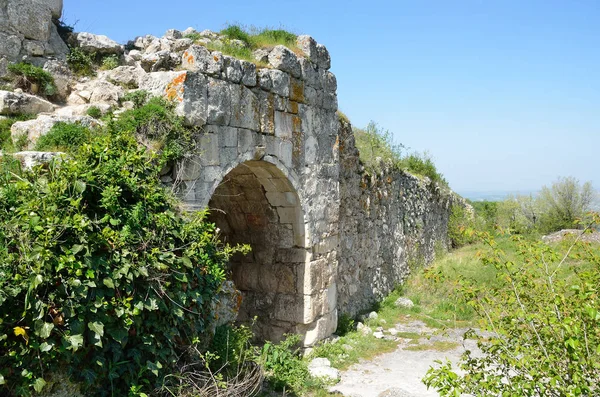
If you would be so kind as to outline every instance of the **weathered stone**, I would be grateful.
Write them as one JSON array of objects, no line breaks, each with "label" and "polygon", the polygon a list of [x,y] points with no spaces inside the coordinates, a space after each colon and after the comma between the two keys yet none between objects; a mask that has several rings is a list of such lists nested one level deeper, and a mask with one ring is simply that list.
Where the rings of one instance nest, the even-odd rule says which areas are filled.
[{"label": "weathered stone", "polygon": [[31,56],[37,56],[35,57],[43,56],[45,52],[45,42],[34,40],[29,40],[27,39],[23,41],[22,48],[26,55]]},{"label": "weathered stone", "polygon": [[242,70],[242,78],[241,82],[246,86],[253,87],[257,85],[257,76],[256,65],[250,62],[244,61],[240,61]]},{"label": "weathered stone", "polygon": [[259,102],[260,126],[260,131],[267,134],[275,134],[274,96],[272,93],[263,91],[261,90],[257,90],[257,94]]},{"label": "weathered stone", "polygon": [[174,41],[171,46],[172,51],[173,51],[177,52],[186,50],[188,48],[194,44],[192,39],[187,38],[181,38]]},{"label": "weathered stone", "polygon": [[261,48],[259,49],[258,49],[253,52],[253,56],[254,58],[257,62],[266,63],[268,62],[269,51],[265,49]]},{"label": "weathered stone", "polygon": [[56,97],[60,100],[66,100],[70,93],[71,89],[71,82],[73,77],[72,73],[70,69],[65,61],[49,60],[45,64],[43,69],[50,73],[53,77],[56,88]]},{"label": "weathered stone", "polygon": [[2,79],[6,76],[8,75],[8,65],[9,63],[7,59],[3,57],[0,56],[0,79]]},{"label": "weathered stone", "polygon": [[81,32],[77,34],[76,39],[79,46],[82,50],[90,53],[105,54],[119,54],[123,53],[123,47],[119,44],[113,40],[104,35],[96,35],[91,33],[85,32]]},{"label": "weathered stone", "polygon": [[45,112],[51,112],[54,110],[54,106],[50,102],[30,94],[5,91],[0,91],[0,115],[38,114]]},{"label": "weathered stone", "polygon": [[317,43],[311,36],[307,35],[301,35],[297,37],[296,44],[300,49],[307,57],[315,62],[318,55],[317,50]]},{"label": "weathered stone", "polygon": [[60,122],[81,124],[82,125],[90,128],[94,128],[100,125],[98,121],[88,116],[68,116],[46,115],[40,115],[37,119],[13,123],[11,130],[11,138],[16,144],[24,135],[27,139],[27,149],[32,149],[39,138],[49,132],[54,125]]},{"label": "weathered stone", "polygon": [[321,78],[322,78],[316,65],[307,59],[305,58],[300,58],[299,61],[301,68],[302,74],[302,78],[306,83],[308,85],[312,87],[320,89],[322,84]]},{"label": "weathered stone", "polygon": [[176,108],[176,112],[184,117],[186,124],[194,126],[202,126],[206,123],[207,117],[207,110],[208,88],[207,79],[203,74],[189,72],[180,75],[173,80],[167,88],[167,97],[172,98],[179,103]]},{"label": "weathered stone", "polygon": [[271,91],[276,94],[287,98],[290,94],[290,76],[286,73],[279,70],[273,69],[265,69],[269,76],[271,83]]},{"label": "weathered stone", "polygon": [[219,52],[210,52],[206,47],[198,45],[193,45],[183,52],[181,67],[184,69],[192,71],[198,71],[213,76],[219,77],[223,69],[223,55]]},{"label": "weathered stone", "polygon": [[183,37],[197,33],[196,29],[192,28],[193,27],[189,27],[182,32]]},{"label": "weathered stone", "polygon": [[292,138],[293,130],[293,124],[292,115],[284,112],[276,111],[274,116],[275,120],[275,136],[284,139],[289,140]]},{"label": "weathered stone", "polygon": [[20,53],[22,47],[23,37],[15,34],[11,34],[4,32],[0,32],[0,57],[4,56],[5,57],[12,61],[16,60]]},{"label": "weathered stone", "polygon": [[243,86],[234,85],[231,88],[232,115],[230,123],[231,126],[248,129],[256,131],[260,130],[259,103],[257,97],[253,94],[251,90]]},{"label": "weathered stone", "polygon": [[148,72],[155,72],[163,70],[167,71],[171,68],[173,64],[172,59],[171,52],[167,50],[163,50],[155,52],[149,53],[142,55],[140,62],[141,67]]},{"label": "weathered stone", "polygon": [[326,70],[330,68],[331,62],[330,56],[328,51],[325,46],[321,44],[317,44],[317,55],[316,62],[319,67],[319,68],[326,69]]},{"label": "weathered stone", "polygon": [[233,57],[227,56],[223,56],[224,64],[225,78],[230,81],[234,83],[240,83],[243,75],[241,62],[237,59]]},{"label": "weathered stone", "polygon": [[231,114],[230,110],[231,104],[230,85],[224,81],[212,78],[208,78],[208,91],[207,114],[207,122],[211,124],[222,125],[229,125]]},{"label": "weathered stone", "polygon": [[94,107],[100,110],[101,114],[104,115],[108,113],[112,108],[111,106],[105,103],[99,103],[95,104],[85,104],[66,106],[60,108],[55,111],[53,115],[68,117],[81,116],[85,116],[90,108]]},{"label": "weathered stone", "polygon": [[312,377],[318,378],[325,379],[329,381],[336,381],[340,379],[340,373],[338,369],[332,368],[329,360],[325,358],[315,358],[309,363],[308,368],[309,372]]},{"label": "weathered stone", "polygon": [[66,59],[66,55],[69,53],[69,49],[67,45],[58,34],[57,27],[53,24],[51,27],[50,37],[48,41],[45,45],[45,55],[50,56],[63,61]]},{"label": "weathered stone", "polygon": [[290,50],[286,47],[282,45],[277,45],[269,54],[268,59],[271,66],[275,68],[291,74],[293,76],[299,78],[301,77],[301,69],[296,55]]},{"label": "weathered stone", "polygon": [[47,42],[50,37],[52,22],[52,10],[47,4],[35,2],[30,0],[5,0],[6,7],[9,22],[13,27],[17,31],[27,39],[36,40]]},{"label": "weathered stone", "polygon": [[414,304],[409,298],[403,297],[399,297],[394,303],[397,307],[411,308],[415,305]]},{"label": "weathered stone", "polygon": [[90,103],[104,103],[108,104],[112,106],[118,106],[120,98],[124,95],[124,91],[122,87],[113,84],[107,81],[97,80],[88,86],[88,90],[92,93],[89,100]]},{"label": "weathered stone", "polygon": [[141,67],[127,66],[120,66],[116,68],[105,72],[102,75],[103,78],[112,83],[130,89],[138,88],[140,83],[146,76],[146,72]]},{"label": "weathered stone", "polygon": [[269,69],[259,69],[258,72],[258,85],[263,89],[269,91],[271,91],[273,85],[271,79],[270,72],[269,74]]},{"label": "weathered stone", "polygon": [[182,32],[178,30],[174,29],[171,29],[167,30],[164,36],[165,38],[173,40],[181,39],[183,36]]},{"label": "weathered stone", "polygon": [[337,89],[337,80],[334,74],[328,71],[322,71],[321,74],[321,80],[323,84],[323,88],[326,92],[335,93]]},{"label": "weathered stone", "polygon": [[50,152],[28,151],[15,152],[17,153],[12,154],[13,157],[20,161],[21,165],[24,169],[31,169],[35,166],[48,163],[53,159],[58,156],[63,154],[59,152]]}]

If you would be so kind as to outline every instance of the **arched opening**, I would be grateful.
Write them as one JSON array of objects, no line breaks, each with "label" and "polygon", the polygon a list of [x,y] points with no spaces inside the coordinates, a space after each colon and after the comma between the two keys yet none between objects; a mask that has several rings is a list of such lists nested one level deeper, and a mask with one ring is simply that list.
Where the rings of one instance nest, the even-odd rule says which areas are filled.
[{"label": "arched opening", "polygon": [[242,293],[242,300],[237,319],[238,323],[251,323],[256,316],[255,333],[257,339],[279,341],[285,333],[297,332],[297,325],[304,323],[304,269],[307,257],[304,218],[298,195],[289,180],[276,165],[263,161],[247,161],[237,166],[225,176],[214,192],[208,204],[210,212],[209,220],[219,228],[222,241],[232,244],[244,243],[251,244],[252,252],[247,255],[236,255],[229,263],[234,284]]}]

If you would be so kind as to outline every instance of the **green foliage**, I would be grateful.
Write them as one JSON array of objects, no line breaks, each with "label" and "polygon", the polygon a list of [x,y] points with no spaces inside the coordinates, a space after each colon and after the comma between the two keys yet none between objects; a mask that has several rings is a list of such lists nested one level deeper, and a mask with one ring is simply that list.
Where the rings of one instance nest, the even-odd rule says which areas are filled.
[{"label": "green foliage", "polygon": [[354,318],[345,313],[342,313],[338,318],[338,323],[336,331],[336,335],[341,336],[345,335],[353,330],[355,326],[355,323]]},{"label": "green foliage", "polygon": [[72,47],[66,57],[67,62],[70,68],[73,72],[79,76],[94,76],[94,63],[95,55],[88,54],[79,48],[75,47]]},{"label": "green foliage", "polygon": [[120,65],[120,61],[118,56],[113,54],[114,55],[109,55],[102,58],[101,65],[101,69],[104,70],[111,70],[116,68]]},{"label": "green foliage", "polygon": [[375,122],[371,121],[365,129],[355,128],[353,129],[356,145],[359,150],[361,160],[369,172],[381,172],[383,168],[386,164],[398,169],[405,170],[416,175],[427,177],[433,182],[447,187],[447,183],[443,177],[437,170],[432,160],[427,153],[420,154],[414,153],[407,155],[403,154],[405,147],[401,144],[394,143],[392,133],[388,130],[381,129]]},{"label": "green foliage", "polygon": [[250,45],[250,35],[244,28],[239,25],[232,24],[221,30],[220,34],[225,36],[230,39],[234,40],[238,40],[242,41],[248,45]]},{"label": "green foliage", "polygon": [[190,33],[183,36],[185,38],[192,39],[190,40],[196,41],[202,38],[201,34],[197,32],[193,32],[195,33]]},{"label": "green foliage", "polygon": [[111,131],[124,131],[133,133],[150,148],[161,152],[167,160],[173,160],[181,158],[187,153],[193,152],[195,143],[194,136],[195,130],[184,126],[183,118],[174,113],[174,104],[162,98],[153,97],[143,106],[123,112],[119,117],[110,121],[107,128]]},{"label": "green foliage", "polygon": [[96,106],[91,106],[91,107],[87,109],[86,113],[87,115],[96,119],[99,119],[102,115],[102,111]]},{"label": "green foliage", "polygon": [[234,327],[229,325],[224,325],[216,328],[215,333],[208,350],[215,356],[210,364],[213,372],[224,370],[228,376],[234,376],[246,362],[254,358],[254,353],[250,343],[253,336],[253,332],[249,327],[242,325],[238,327]]},{"label": "green foliage", "polygon": [[165,160],[139,146],[132,132],[113,130],[96,136],[72,155],[22,173],[9,156],[0,159],[0,334],[0,391],[6,394],[24,395],[43,388],[47,375],[63,367],[73,379],[84,383],[87,395],[126,395],[134,385],[138,396],[160,385],[164,375],[170,373],[186,348],[204,335],[212,316],[211,303],[225,277],[225,263],[235,250],[218,244],[213,225],[206,222],[204,213],[180,214],[176,202],[161,186],[158,176]]},{"label": "green foliage", "polygon": [[51,128],[49,132],[38,139],[36,143],[35,150],[42,151],[57,151],[72,152],[77,149],[90,140],[91,134],[90,130],[86,127],[80,124],[58,122]]},{"label": "green foliage", "polygon": [[7,152],[13,152],[15,149],[11,137],[11,128],[14,123],[18,121],[24,121],[29,120],[36,117],[33,115],[29,115],[25,114],[23,115],[13,116],[9,116],[4,119],[0,119],[0,150]]},{"label": "green foliage", "polygon": [[297,335],[287,335],[285,339],[277,345],[270,342],[265,343],[260,353],[259,363],[263,366],[267,380],[277,390],[282,390],[291,391],[299,394],[306,386],[307,382],[310,377],[308,370],[307,363],[302,359],[299,347],[300,337]]},{"label": "green foliage", "polygon": [[20,63],[10,64],[7,69],[13,74],[15,87],[20,88],[27,92],[34,94],[38,94],[39,93],[45,96],[53,96],[56,92],[56,87],[54,83],[54,79],[51,74],[39,67],[21,61]]},{"label": "green foliage", "polygon": [[461,247],[467,244],[473,243],[476,239],[473,234],[469,229],[473,228],[475,224],[475,215],[471,208],[465,206],[460,204],[456,204],[452,206],[448,224],[448,234],[452,247],[455,248]]},{"label": "green foliage", "polygon": [[122,99],[122,101],[130,101],[134,103],[135,108],[139,108],[143,106],[147,101],[150,95],[149,91],[143,90],[134,90],[136,91],[131,91],[124,95]]},{"label": "green foliage", "polygon": [[[491,249],[482,257],[485,264],[495,269],[499,282],[486,288],[465,280],[460,292],[483,320],[489,334],[484,337],[470,333],[465,336],[477,338],[482,354],[465,353],[459,366],[460,373],[455,372],[449,361],[438,368],[429,370],[424,382],[444,396],[457,396],[461,394],[521,396],[574,396],[599,394],[600,364],[600,315],[598,300],[600,293],[600,256],[598,250],[588,245],[575,243],[553,247],[538,241],[529,241],[519,236],[514,237],[519,256],[517,260],[506,254],[489,234],[483,233],[479,235]],[[592,214],[593,219],[587,226],[587,231],[599,224],[599,214]]]}]

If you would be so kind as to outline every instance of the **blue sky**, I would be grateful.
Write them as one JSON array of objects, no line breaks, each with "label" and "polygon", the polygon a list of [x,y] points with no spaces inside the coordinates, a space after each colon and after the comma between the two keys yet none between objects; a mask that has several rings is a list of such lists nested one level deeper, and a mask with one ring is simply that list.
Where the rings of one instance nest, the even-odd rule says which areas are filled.
[{"label": "blue sky", "polygon": [[428,151],[452,187],[458,191],[530,191],[551,183],[559,176],[572,176],[600,187],[600,26],[600,0],[558,0],[354,1],[205,1],[181,0],[165,1],[64,0],[64,21],[76,25],[76,30],[104,34],[120,42],[145,34],[161,35],[169,28],[188,28],[219,30],[229,23],[259,26],[284,27],[298,34],[309,34],[328,47],[332,57],[332,70],[338,78],[339,106],[356,126],[365,126],[371,119],[393,133],[397,142],[417,151]]}]

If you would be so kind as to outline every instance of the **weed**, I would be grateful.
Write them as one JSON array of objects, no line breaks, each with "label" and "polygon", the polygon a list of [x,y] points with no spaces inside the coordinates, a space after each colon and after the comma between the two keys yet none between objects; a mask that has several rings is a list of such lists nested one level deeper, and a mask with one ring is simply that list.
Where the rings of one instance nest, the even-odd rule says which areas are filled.
[{"label": "weed", "polygon": [[66,58],[69,66],[72,71],[76,74],[80,76],[90,76],[94,75],[94,64],[95,54],[87,54],[82,50],[76,47],[70,49],[70,51]]},{"label": "weed", "polygon": [[56,92],[56,87],[54,83],[54,79],[51,74],[41,68],[21,61],[20,63],[10,64],[7,69],[13,74],[14,78],[13,83],[16,87],[32,94],[41,94],[45,96],[53,96]]},{"label": "weed", "polygon": [[50,130],[47,134],[40,137],[36,144],[35,149],[41,151],[48,151],[53,150],[70,152],[75,150],[80,147],[89,140],[90,134],[90,129],[79,124],[57,122]]},{"label": "weed", "polygon": [[102,111],[96,106],[91,106],[91,107],[87,109],[86,113],[87,115],[96,119],[99,119],[102,115]]},{"label": "weed", "polygon": [[142,90],[135,90],[137,91],[133,91],[129,92],[123,96],[122,100],[123,102],[128,101],[130,101],[134,103],[134,107],[136,108],[140,108],[141,107],[145,104],[147,100],[150,95],[148,91]]},{"label": "weed", "polygon": [[109,55],[102,58],[101,65],[101,69],[104,70],[110,70],[114,69],[118,67],[120,63],[118,56],[113,54],[114,55]]}]

